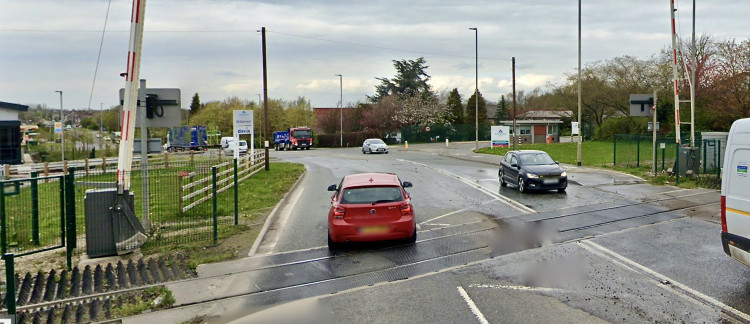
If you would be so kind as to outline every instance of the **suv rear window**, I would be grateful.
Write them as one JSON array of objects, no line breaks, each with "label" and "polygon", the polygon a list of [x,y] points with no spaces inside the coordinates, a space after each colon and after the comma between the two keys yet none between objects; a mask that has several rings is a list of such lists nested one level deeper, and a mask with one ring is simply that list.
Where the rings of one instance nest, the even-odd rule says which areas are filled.
[{"label": "suv rear window", "polygon": [[404,199],[400,187],[360,187],[356,188],[348,188],[344,189],[342,199],[341,197],[341,203],[357,204],[362,204],[380,202],[390,202],[403,201]]}]

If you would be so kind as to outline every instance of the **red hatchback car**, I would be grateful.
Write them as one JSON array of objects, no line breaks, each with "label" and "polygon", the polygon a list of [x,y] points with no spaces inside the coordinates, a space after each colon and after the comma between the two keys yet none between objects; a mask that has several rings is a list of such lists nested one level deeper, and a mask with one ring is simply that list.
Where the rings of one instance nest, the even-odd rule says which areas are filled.
[{"label": "red hatchback car", "polygon": [[410,196],[404,188],[413,187],[410,182],[403,182],[393,173],[362,173],[345,176],[338,186],[334,185],[329,186],[327,190],[335,192],[331,199],[331,206],[328,216],[328,242],[329,248],[334,248],[344,243],[403,239],[411,243],[415,242],[417,236],[414,212]]}]

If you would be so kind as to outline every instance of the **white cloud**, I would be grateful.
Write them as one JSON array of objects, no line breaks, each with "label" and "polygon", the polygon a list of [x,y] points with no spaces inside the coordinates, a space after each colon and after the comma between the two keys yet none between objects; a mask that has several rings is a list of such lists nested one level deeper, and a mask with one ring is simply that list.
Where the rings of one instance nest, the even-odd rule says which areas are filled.
[{"label": "white cloud", "polygon": [[[374,93],[375,77],[392,77],[395,73],[391,60],[426,58],[432,86],[437,90],[458,88],[463,95],[474,91],[474,33],[467,27],[478,27],[480,90],[489,101],[511,91],[510,56],[517,58],[517,90],[529,90],[558,80],[577,66],[577,5],[557,0],[515,1],[480,0],[468,5],[446,0],[403,1],[399,0],[342,1],[163,0],[148,2],[141,74],[154,87],[181,87],[184,94],[200,93],[202,100],[223,100],[227,95],[256,100],[256,94],[262,91],[260,35],[254,30],[267,27],[269,97],[291,100],[304,95],[315,106],[335,106],[339,99],[337,72],[343,75],[344,102],[362,101]],[[21,103],[38,103],[56,106],[58,99],[53,90],[65,90],[65,107],[80,108],[88,104],[107,0],[36,0],[32,1],[4,1],[0,13],[0,36],[4,49],[0,54],[0,100]],[[664,2],[603,0],[585,3],[583,9],[583,63],[624,55],[646,56],[657,53],[670,43],[668,4]],[[92,103],[96,108],[102,101],[107,105],[117,103],[117,91],[125,82],[117,75],[125,69],[131,1],[113,1]],[[729,6],[718,0],[703,0],[698,3],[698,30],[721,38],[748,39],[750,6]],[[691,8],[687,5],[680,9],[679,32],[689,33]]]}]

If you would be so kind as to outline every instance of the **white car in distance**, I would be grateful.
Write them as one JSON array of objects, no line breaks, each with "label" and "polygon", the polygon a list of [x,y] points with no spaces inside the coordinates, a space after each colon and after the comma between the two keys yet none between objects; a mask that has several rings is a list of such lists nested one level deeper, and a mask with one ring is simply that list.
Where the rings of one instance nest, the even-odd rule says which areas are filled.
[{"label": "white car in distance", "polygon": [[362,149],[362,154],[371,153],[369,154],[376,153],[383,153],[388,154],[388,145],[379,138],[373,138],[369,139],[366,139],[363,144]]}]

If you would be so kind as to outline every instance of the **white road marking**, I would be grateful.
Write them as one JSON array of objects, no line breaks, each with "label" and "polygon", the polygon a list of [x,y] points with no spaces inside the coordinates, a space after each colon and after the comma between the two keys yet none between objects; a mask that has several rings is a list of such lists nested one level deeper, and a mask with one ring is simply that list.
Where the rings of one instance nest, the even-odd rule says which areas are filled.
[{"label": "white road marking", "polygon": [[463,177],[444,170],[440,169],[421,163],[402,159],[398,159],[399,161],[406,162],[410,163],[428,168],[455,178],[464,183],[500,201],[513,208],[524,213],[536,213],[536,211],[514,200],[504,196],[491,191],[479,185],[478,186],[478,181],[469,179]]},{"label": "white road marking", "polygon": [[269,253],[273,252],[281,234],[286,227],[285,225],[288,221],[291,215],[293,210],[305,189],[301,187],[290,198],[289,200],[281,211],[274,227],[275,230],[272,238],[269,239],[267,246]]},{"label": "white road marking", "polygon": [[457,287],[459,293],[463,298],[469,307],[472,312],[477,318],[480,323],[485,324],[489,324],[489,323],[475,304],[464,289],[460,286]]},{"label": "white road marking", "polygon": [[491,288],[496,289],[519,290],[529,291],[552,292],[558,292],[563,293],[567,291],[562,289],[557,288],[535,287],[522,286],[502,285],[478,284],[472,284],[468,287],[477,288]]},{"label": "white road marking", "polygon": [[[466,211],[470,209],[475,208],[475,206],[471,206],[473,207],[468,207],[458,210],[441,215],[427,220],[419,223],[418,225],[423,225],[442,218],[459,213]],[[495,200],[490,200],[483,203],[481,204],[483,205],[490,202],[494,201]]]},{"label": "white road marking", "polygon": [[[690,300],[705,304],[709,304],[720,309],[724,312],[730,313],[746,321],[750,321],[750,315],[744,313],[711,297],[689,287],[657,272],[612,251],[590,240],[586,240],[578,243],[585,249],[627,269],[636,272],[639,270],[655,278],[660,282],[669,282],[669,285],[676,287],[675,292],[679,293]],[[664,284],[659,283],[659,286],[666,287]]]}]

